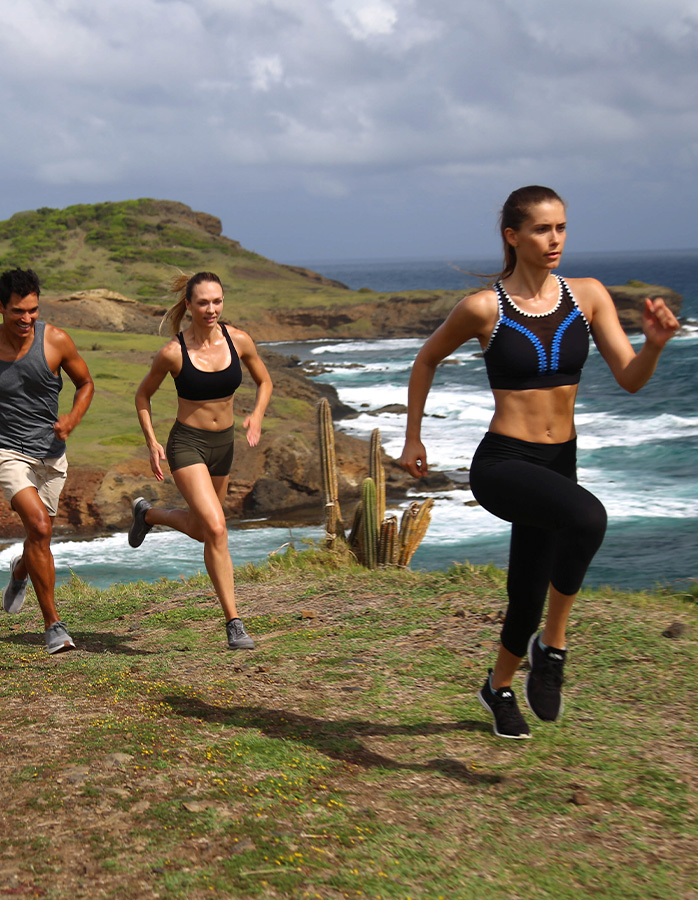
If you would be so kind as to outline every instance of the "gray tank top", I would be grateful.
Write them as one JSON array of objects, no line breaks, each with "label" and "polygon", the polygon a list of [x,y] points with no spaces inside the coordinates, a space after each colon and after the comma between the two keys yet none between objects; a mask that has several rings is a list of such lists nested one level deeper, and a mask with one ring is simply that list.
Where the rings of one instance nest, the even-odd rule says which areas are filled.
[{"label": "gray tank top", "polygon": [[47,363],[44,350],[45,321],[35,321],[34,339],[28,352],[21,359],[10,362],[0,360],[0,447],[21,452],[38,459],[61,457],[65,451],[65,442],[56,438],[53,427],[58,417],[58,397],[63,383],[61,373],[54,375]]}]

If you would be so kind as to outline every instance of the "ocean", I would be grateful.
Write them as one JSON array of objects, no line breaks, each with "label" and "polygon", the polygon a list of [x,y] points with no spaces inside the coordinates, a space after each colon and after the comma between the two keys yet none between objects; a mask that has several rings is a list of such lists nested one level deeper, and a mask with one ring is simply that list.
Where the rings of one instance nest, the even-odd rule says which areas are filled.
[{"label": "ocean", "polygon": [[[584,370],[577,403],[579,482],[596,494],[609,511],[607,536],[588,573],[587,585],[649,590],[657,584],[688,585],[698,576],[698,414],[696,392],[698,361],[698,250],[669,252],[566,254],[558,272],[567,277],[594,276],[606,284],[622,284],[631,279],[670,287],[684,295],[684,327],[664,352],[653,380],[637,395],[628,395],[615,384],[603,360],[594,349]],[[335,385],[343,402],[361,411],[360,417],[336,423],[338,428],[365,439],[378,426],[387,453],[399,456],[404,436],[404,415],[374,413],[388,404],[405,403],[410,366],[423,340],[402,340],[326,341],[273,344],[274,349],[320,363],[325,371],[317,378]],[[478,345],[472,341],[454,354],[452,364],[439,367],[427,404],[423,435],[430,466],[458,476],[468,465],[491,416],[493,405]],[[63,581],[72,572],[100,588],[112,583],[184,576],[203,570],[201,546],[174,532],[150,534],[140,551],[130,549],[124,533],[88,541],[59,540],[53,545],[58,579]],[[413,568],[441,569],[455,562],[507,564],[508,525],[476,506],[469,506],[470,492],[462,488],[437,494],[430,528],[411,564]],[[340,261],[304,261],[299,262],[354,289],[367,287],[380,292],[419,289],[461,289],[479,283],[466,272],[493,272],[499,261],[491,259]],[[322,540],[322,527],[243,528],[236,525],[230,528],[230,547],[235,564],[259,560],[292,544],[300,549],[307,540]],[[6,568],[19,545],[0,551],[0,570]]]}]

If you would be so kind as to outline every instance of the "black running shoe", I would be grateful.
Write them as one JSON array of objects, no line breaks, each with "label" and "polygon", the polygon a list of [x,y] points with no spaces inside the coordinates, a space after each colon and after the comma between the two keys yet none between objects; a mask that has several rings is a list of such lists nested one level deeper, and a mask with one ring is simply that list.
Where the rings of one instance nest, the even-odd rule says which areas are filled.
[{"label": "black running shoe", "polygon": [[152,526],[146,523],[145,518],[146,511],[152,506],[147,500],[142,497],[137,497],[132,503],[133,520],[128,533],[128,542],[130,546],[135,548],[141,545],[147,533],[151,530]]},{"label": "black running shoe", "polygon": [[252,639],[246,632],[241,618],[234,618],[226,623],[226,628],[228,640],[228,646],[230,650],[245,649],[254,649],[254,643]]},{"label": "black running shoe", "polygon": [[490,668],[488,677],[478,694],[478,698],[483,706],[490,711],[494,719],[494,733],[500,737],[514,739],[527,739],[531,737],[529,729],[518,707],[514,691],[509,687],[503,687],[497,690],[492,690],[490,682],[492,671]]},{"label": "black running shoe", "polygon": [[561,691],[564,679],[563,673],[566,651],[549,646],[542,650],[537,633],[530,637],[528,648],[528,657],[531,669],[525,681],[525,697],[528,707],[538,719],[548,722],[556,721],[562,714],[564,705]]}]

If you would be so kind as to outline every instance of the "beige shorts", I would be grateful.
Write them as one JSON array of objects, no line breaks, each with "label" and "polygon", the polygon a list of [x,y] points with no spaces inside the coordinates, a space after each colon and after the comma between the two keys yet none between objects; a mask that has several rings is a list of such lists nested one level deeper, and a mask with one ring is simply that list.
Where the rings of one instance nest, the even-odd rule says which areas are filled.
[{"label": "beige shorts", "polygon": [[28,487],[35,487],[50,516],[56,516],[59,498],[67,477],[68,462],[65,452],[61,457],[55,458],[37,459],[14,450],[0,449],[0,485],[8,502],[20,491]]}]

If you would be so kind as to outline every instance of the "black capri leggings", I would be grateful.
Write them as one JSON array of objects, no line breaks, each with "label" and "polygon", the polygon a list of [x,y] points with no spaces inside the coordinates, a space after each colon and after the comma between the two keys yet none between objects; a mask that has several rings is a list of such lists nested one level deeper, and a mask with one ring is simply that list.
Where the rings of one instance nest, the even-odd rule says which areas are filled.
[{"label": "black capri leggings", "polygon": [[576,440],[556,444],[532,443],[488,431],[477,449],[470,469],[470,485],[475,498],[483,507],[496,516],[512,523],[507,589],[509,602],[501,635],[502,646],[516,656],[523,657],[530,637],[540,624],[549,584],[562,594],[572,595],[578,592],[590,563],[603,540],[607,522],[606,510],[595,496],[576,483]]}]

